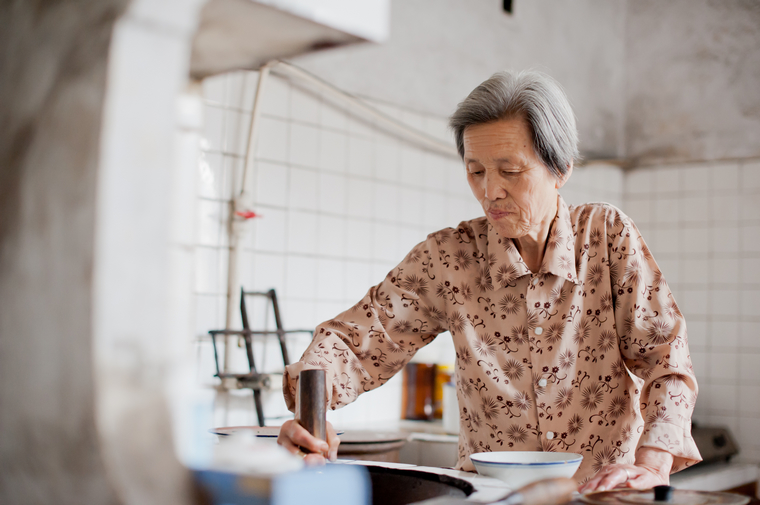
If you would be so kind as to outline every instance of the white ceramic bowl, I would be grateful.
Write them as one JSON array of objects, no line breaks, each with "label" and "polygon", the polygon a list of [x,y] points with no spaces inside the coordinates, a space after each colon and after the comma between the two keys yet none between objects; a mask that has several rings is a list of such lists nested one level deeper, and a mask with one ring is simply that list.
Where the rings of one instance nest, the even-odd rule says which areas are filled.
[{"label": "white ceramic bowl", "polygon": [[558,477],[572,477],[578,469],[583,458],[580,454],[556,452],[524,451],[503,451],[471,454],[470,458],[479,474],[505,481],[513,490],[517,488],[542,479]]}]

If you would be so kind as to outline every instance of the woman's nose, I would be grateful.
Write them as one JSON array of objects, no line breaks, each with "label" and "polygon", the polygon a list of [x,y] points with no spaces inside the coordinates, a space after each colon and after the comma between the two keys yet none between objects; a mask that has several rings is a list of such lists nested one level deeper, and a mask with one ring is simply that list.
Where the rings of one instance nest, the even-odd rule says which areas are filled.
[{"label": "woman's nose", "polygon": [[501,182],[497,176],[486,173],[485,180],[485,195],[488,200],[493,201],[507,197],[506,196],[506,192],[502,186]]}]

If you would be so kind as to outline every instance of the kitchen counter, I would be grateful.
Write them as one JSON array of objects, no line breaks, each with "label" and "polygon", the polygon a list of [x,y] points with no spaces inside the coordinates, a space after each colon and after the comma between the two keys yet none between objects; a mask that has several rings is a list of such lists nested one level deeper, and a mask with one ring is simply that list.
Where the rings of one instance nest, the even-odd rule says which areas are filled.
[{"label": "kitchen counter", "polygon": [[394,430],[410,434],[408,440],[401,450],[399,456],[399,462],[430,467],[455,467],[458,457],[458,435],[453,435],[446,433],[440,420],[434,421],[416,421],[402,420],[393,425]]},{"label": "kitchen counter", "polygon": [[689,468],[671,476],[671,485],[679,489],[706,491],[722,491],[737,488],[749,484],[757,482],[760,477],[760,468],[757,464],[743,463],[713,463]]},{"label": "kitchen counter", "polygon": [[[428,421],[400,420],[394,423],[385,423],[381,426],[365,428],[397,431],[409,434],[409,442],[401,449],[400,458],[401,464],[429,467],[453,467],[456,463],[458,447],[458,436],[446,433],[440,420]],[[723,491],[737,488],[758,482],[760,478],[760,468],[757,464],[745,463],[712,463],[687,469],[671,476],[671,485],[679,489],[706,491]],[[473,474],[465,473],[468,477]]]}]

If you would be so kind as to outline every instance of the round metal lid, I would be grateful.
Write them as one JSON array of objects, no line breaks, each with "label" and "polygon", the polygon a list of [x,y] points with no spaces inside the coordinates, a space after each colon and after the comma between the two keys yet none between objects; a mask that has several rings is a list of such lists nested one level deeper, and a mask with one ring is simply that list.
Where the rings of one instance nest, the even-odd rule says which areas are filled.
[{"label": "round metal lid", "polygon": [[347,430],[341,435],[339,435],[341,441],[341,445],[350,444],[388,443],[406,441],[408,437],[408,434],[400,432],[385,432],[365,430]]},{"label": "round metal lid", "polygon": [[[277,438],[279,434],[280,428],[279,426],[270,427],[248,426],[234,426],[230,427],[222,427],[212,428],[208,430],[210,433],[221,436],[226,436],[233,435],[237,433],[246,432],[256,437],[265,438]],[[336,435],[341,436],[343,431],[337,431]]]},{"label": "round metal lid", "polygon": [[656,501],[654,497],[654,490],[649,490],[618,489],[614,490],[589,493],[581,496],[582,500],[593,505],[620,505],[624,504],[639,505],[744,505],[751,501],[749,497],[731,493],[684,490],[673,490],[671,499],[667,501]]}]

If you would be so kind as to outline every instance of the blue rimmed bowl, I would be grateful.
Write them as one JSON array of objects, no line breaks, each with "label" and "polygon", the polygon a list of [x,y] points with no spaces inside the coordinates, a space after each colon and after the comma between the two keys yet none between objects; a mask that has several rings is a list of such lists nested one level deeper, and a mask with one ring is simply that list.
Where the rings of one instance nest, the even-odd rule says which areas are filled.
[{"label": "blue rimmed bowl", "polygon": [[522,451],[503,451],[471,454],[470,458],[479,474],[501,480],[505,482],[514,489],[542,479],[558,477],[572,477],[579,467],[583,458],[581,454],[556,452]]}]

